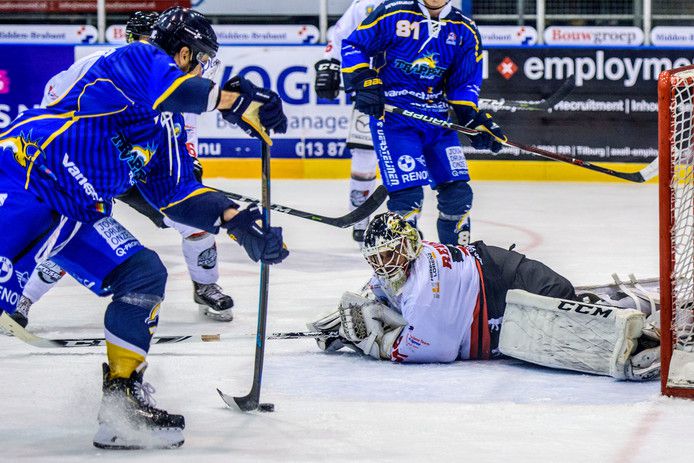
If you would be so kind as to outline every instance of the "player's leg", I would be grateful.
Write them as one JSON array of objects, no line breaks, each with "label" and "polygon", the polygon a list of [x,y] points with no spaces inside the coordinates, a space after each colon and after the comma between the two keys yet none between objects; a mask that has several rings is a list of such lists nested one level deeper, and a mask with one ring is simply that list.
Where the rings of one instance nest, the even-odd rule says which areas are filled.
[{"label": "player's leg", "polygon": [[25,285],[15,313],[10,316],[23,327],[28,326],[29,311],[32,305],[39,301],[48,291],[56,285],[65,274],[65,271],[51,260],[47,260],[36,267],[29,278]]},{"label": "player's leg", "polygon": [[437,228],[439,241],[445,244],[462,245],[467,245],[470,241],[470,211],[472,206],[473,194],[472,189],[467,181],[455,181],[440,185],[436,188],[439,213],[437,221]]},{"label": "player's leg", "polygon": [[84,224],[70,241],[52,259],[84,285],[98,295],[112,294],[112,300],[105,311],[104,324],[108,361],[104,366],[103,395],[99,416],[99,428],[93,444],[102,448],[128,448],[171,447],[183,444],[183,416],[170,414],[153,406],[148,391],[152,388],[142,380],[151,339],[156,330],[167,277],[166,269],[154,252],[143,247],[136,238],[112,218],[108,217],[90,225]]},{"label": "player's leg", "polygon": [[[373,149],[351,148],[351,157],[350,198],[350,210],[353,210],[362,205],[371,194],[375,188],[377,183],[376,177],[377,161],[376,155]],[[363,236],[369,221],[369,217],[353,225],[353,239],[359,243],[363,242]]]},{"label": "player's leg", "polygon": [[437,192],[437,198],[439,214],[437,222],[437,228],[439,241],[445,244],[460,245],[467,245],[470,241],[470,211],[472,207],[473,197],[472,189],[468,183],[470,179],[466,160],[459,139],[454,133],[440,129],[435,129],[425,132],[429,142],[425,144],[425,156],[431,177],[431,185]]},{"label": "player's leg", "polygon": [[200,307],[201,313],[212,319],[220,321],[229,321],[233,320],[232,308],[234,304],[232,298],[224,293],[218,284],[219,276],[217,249],[214,235],[204,231],[182,224],[178,223],[166,218],[164,223],[180,232],[182,239],[182,250],[194,287],[194,300]]},{"label": "player's leg", "polygon": [[410,120],[401,116],[388,113],[385,120],[376,120],[372,118],[371,127],[377,153],[382,180],[388,191],[389,197],[387,204],[388,210],[398,213],[416,227],[423,203],[423,193],[422,186],[429,184],[429,174],[426,163],[422,154],[424,150],[421,136]]},{"label": "player's leg", "polygon": [[[376,187],[376,179],[377,159],[372,140],[368,116],[354,109],[352,115],[347,138],[347,146],[350,150],[351,154],[350,206],[350,211],[363,204]],[[363,242],[363,234],[369,222],[368,218],[353,226],[353,239],[359,243]]]}]

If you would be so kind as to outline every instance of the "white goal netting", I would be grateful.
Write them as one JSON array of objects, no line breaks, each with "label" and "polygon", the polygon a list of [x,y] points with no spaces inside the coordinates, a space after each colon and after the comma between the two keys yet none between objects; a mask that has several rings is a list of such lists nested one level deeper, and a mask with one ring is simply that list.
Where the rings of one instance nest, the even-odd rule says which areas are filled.
[{"label": "white goal netting", "polygon": [[694,69],[672,73],[671,78],[670,106],[670,180],[669,191],[672,223],[669,231],[673,265],[670,277],[672,317],[669,327],[662,328],[671,330],[674,343],[667,383],[668,387],[679,387],[694,388],[694,137]]}]

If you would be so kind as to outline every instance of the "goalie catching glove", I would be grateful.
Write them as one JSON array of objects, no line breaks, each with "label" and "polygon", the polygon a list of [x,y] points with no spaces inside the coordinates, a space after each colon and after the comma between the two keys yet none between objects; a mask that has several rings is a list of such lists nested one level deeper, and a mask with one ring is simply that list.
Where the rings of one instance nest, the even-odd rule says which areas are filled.
[{"label": "goalie catching glove", "polygon": [[228,230],[229,236],[243,246],[251,259],[255,262],[261,261],[266,264],[275,264],[280,262],[288,256],[289,252],[283,242],[281,227],[262,227],[261,222],[262,216],[256,205],[250,205],[245,209],[240,211],[230,220],[221,225]]},{"label": "goalie catching glove", "polygon": [[502,142],[506,142],[508,139],[489,113],[483,112],[479,112],[473,107],[461,105],[454,105],[453,108],[460,124],[480,132],[478,135],[468,136],[474,148],[480,150],[489,150],[497,154],[502,149]]},{"label": "goalie catching glove", "polygon": [[391,359],[391,353],[394,343],[398,339],[403,328],[408,324],[401,314],[379,302],[370,300],[350,292],[344,292],[339,306],[340,322],[339,332],[341,337],[350,342],[365,354],[378,359]]},{"label": "goalie catching glove", "polygon": [[243,130],[250,136],[264,140],[268,145],[272,145],[272,141],[269,136],[268,131],[272,130],[276,133],[285,133],[288,127],[287,116],[283,113],[282,102],[278,94],[268,89],[257,87],[248,80],[240,76],[236,76],[225,83],[222,90],[239,93],[238,97],[230,109],[220,111],[224,120],[236,125]]}]

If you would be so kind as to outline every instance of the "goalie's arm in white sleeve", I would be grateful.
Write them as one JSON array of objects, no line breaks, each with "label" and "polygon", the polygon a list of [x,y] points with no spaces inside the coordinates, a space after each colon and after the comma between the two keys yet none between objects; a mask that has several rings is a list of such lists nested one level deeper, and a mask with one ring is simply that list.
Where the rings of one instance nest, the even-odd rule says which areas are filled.
[{"label": "goalie's arm in white sleeve", "polygon": [[333,59],[341,61],[341,57],[342,41],[349,36],[370,13],[374,8],[380,4],[384,0],[354,0],[330,31],[328,37],[328,44],[326,47],[324,57],[326,59]]}]

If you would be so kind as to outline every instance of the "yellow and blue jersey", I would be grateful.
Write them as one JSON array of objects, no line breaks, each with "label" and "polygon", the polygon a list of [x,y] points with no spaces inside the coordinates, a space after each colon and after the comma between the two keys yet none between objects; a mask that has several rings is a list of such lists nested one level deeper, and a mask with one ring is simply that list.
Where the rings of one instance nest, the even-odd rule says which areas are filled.
[{"label": "yellow and blue jersey", "polygon": [[[182,117],[163,118],[158,106],[185,81],[193,76],[182,72],[171,57],[159,48],[146,43],[137,42],[114,50],[100,58],[62,95],[46,108],[31,109],[24,112],[0,135],[0,170],[5,170],[5,177],[40,198],[61,214],[79,221],[91,222],[110,214],[112,199],[136,184],[147,192],[147,198],[163,207],[174,193],[171,184],[192,190],[195,186],[185,186],[192,174],[192,165],[185,147],[185,132]],[[155,168],[163,173],[154,176]]]},{"label": "yellow and blue jersey", "polygon": [[351,87],[351,77],[361,70],[371,67],[377,70],[384,86],[384,90],[388,103],[434,115],[447,112],[449,104],[476,107],[482,82],[482,45],[479,32],[474,22],[463,15],[461,11],[449,5],[442,10],[438,19],[432,19],[425,8],[416,1],[390,0],[383,3],[371,13],[342,44],[342,70],[347,89]]}]

